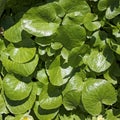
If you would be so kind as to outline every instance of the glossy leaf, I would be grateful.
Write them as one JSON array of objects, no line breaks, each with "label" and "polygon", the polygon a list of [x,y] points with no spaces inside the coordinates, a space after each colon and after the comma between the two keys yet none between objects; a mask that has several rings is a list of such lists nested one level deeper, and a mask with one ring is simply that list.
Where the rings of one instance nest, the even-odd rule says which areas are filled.
[{"label": "glossy leaf", "polygon": [[46,73],[45,69],[41,69],[41,70],[37,72],[37,74],[36,78],[42,83],[46,85],[50,82],[48,82],[48,77]]},{"label": "glossy leaf", "polygon": [[34,71],[37,65],[39,57],[38,59],[38,55],[36,55],[34,59],[31,61],[27,63],[22,64],[14,62],[9,59],[7,55],[4,54],[2,57],[2,63],[5,68],[9,73],[13,73],[18,74],[23,76],[27,76],[26,77],[32,74]]},{"label": "glossy leaf", "polygon": [[21,114],[26,112],[33,107],[34,101],[35,103],[37,89],[35,83],[34,85],[30,95],[26,98],[22,100],[14,101],[9,99],[5,96],[4,95],[5,103],[6,103],[7,107],[11,113],[16,114]]},{"label": "glossy leaf", "polygon": [[72,91],[82,91],[83,87],[83,83],[81,74],[77,73],[68,81],[68,82],[65,88],[62,93],[64,96],[67,92]]},{"label": "glossy leaf", "polygon": [[18,63],[24,63],[29,61],[34,58],[36,52],[36,48],[28,48],[22,47],[18,48],[14,47],[16,46],[10,45],[7,49],[8,54],[10,55],[10,59],[15,62]]},{"label": "glossy leaf", "polygon": [[20,100],[24,99],[29,96],[30,93],[32,89],[32,82],[30,82],[29,78],[28,81],[24,82],[26,81],[22,81],[22,79],[18,78],[11,74],[7,74],[4,78],[3,82],[3,86],[5,94],[9,99],[14,100]]},{"label": "glossy leaf", "polygon": [[39,103],[41,108],[46,109],[46,110],[55,109],[61,106],[62,102],[62,97],[60,93],[60,90],[56,88],[58,87],[55,87],[49,84],[49,85],[44,87],[41,92],[39,98]]},{"label": "glossy leaf", "polygon": [[67,92],[63,97],[63,103],[64,107],[68,110],[71,110],[76,109],[79,104],[80,104],[81,92],[76,90],[74,90]]},{"label": "glossy leaf", "polygon": [[[21,36],[22,32],[21,34],[22,30],[21,21],[17,23],[13,26],[8,29],[4,32],[4,37],[9,41],[15,43],[22,41],[22,34]],[[18,30],[18,28],[19,28],[19,29]]]},{"label": "glossy leaf", "polygon": [[89,113],[93,115],[97,115],[101,113],[102,109],[102,103],[107,105],[111,105],[115,103],[117,99],[116,97],[117,97],[114,87],[108,82],[106,80],[100,79],[94,79],[90,78],[92,79],[88,79],[85,84],[82,94],[82,102],[85,108]]},{"label": "glossy leaf", "polygon": [[83,0],[81,1],[76,0],[76,2],[74,1],[75,2],[70,1],[66,1],[60,0],[60,5],[64,7],[67,13],[63,20],[62,24],[65,25],[70,24],[68,25],[75,24],[82,24],[84,19],[84,16],[88,13],[90,12],[90,8],[86,1]]},{"label": "glossy leaf", "polygon": [[47,120],[53,119],[57,114],[59,111],[58,109],[54,109],[50,110],[43,109],[39,106],[39,102],[36,102],[34,107],[34,111],[38,119]]},{"label": "glossy leaf", "polygon": [[70,67],[64,68],[61,66],[59,65],[61,64],[60,61],[60,56],[57,56],[55,59],[50,65],[47,71],[48,71],[48,73],[50,80],[51,84],[55,85],[56,86],[60,86],[64,84],[68,81],[69,77],[70,72],[71,74],[72,68]]},{"label": "glossy leaf", "polygon": [[[58,28],[61,21],[61,20],[58,16],[62,14],[64,15],[64,11],[60,7],[59,5],[55,3],[50,3],[52,4],[48,4],[43,6],[31,8],[32,9],[28,10],[26,14],[24,14],[22,21],[22,23],[23,29],[29,33],[34,35],[38,37],[49,36],[50,36],[56,32],[57,28]],[[58,14],[58,9],[60,10]]]},{"label": "glossy leaf", "polygon": [[97,51],[99,50],[92,50],[89,56],[85,58],[85,60],[87,64],[90,68],[92,70],[99,73],[104,71],[108,69],[111,65],[114,59],[113,53],[112,53],[110,49],[106,49],[102,52]]}]

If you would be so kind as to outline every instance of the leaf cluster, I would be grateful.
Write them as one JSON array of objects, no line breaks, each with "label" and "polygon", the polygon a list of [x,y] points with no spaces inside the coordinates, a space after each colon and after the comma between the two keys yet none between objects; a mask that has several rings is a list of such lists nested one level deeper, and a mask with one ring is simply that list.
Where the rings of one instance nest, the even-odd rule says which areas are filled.
[{"label": "leaf cluster", "polygon": [[120,120],[120,19],[120,0],[18,0],[0,0],[0,74],[0,120],[77,120]]}]

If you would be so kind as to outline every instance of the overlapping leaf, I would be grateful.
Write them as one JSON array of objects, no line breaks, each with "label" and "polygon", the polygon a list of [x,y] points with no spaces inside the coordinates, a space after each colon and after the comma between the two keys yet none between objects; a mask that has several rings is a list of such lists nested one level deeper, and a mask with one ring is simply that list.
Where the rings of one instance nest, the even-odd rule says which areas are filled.
[{"label": "overlapping leaf", "polygon": [[85,108],[89,113],[93,115],[97,115],[101,113],[102,109],[102,103],[107,105],[111,105],[116,102],[117,98],[117,96],[114,88],[110,83],[105,80],[101,79],[94,79],[90,78],[92,79],[88,79],[85,84],[82,94],[82,101]]},{"label": "overlapping leaf", "polygon": [[39,99],[39,103],[41,108],[44,109],[48,110],[53,109],[55,109],[61,106],[62,102],[62,94],[61,96],[60,91],[61,90],[57,89],[58,88],[51,85],[49,83],[48,86],[43,87],[43,88],[40,94]]},{"label": "overlapping leaf", "polygon": [[64,11],[62,9],[58,4],[54,3],[51,3],[43,6],[32,8],[25,14],[24,15],[22,21],[22,23],[23,29],[31,34],[32,34],[39,37],[48,36],[50,36],[56,32],[57,28],[58,28],[61,21],[60,17],[63,16],[64,16]]},{"label": "overlapping leaf", "polygon": [[21,114],[26,112],[31,109],[34,103],[35,102],[37,89],[35,84],[34,83],[33,88],[30,95],[26,98],[22,100],[19,100],[15,101],[8,98],[6,98],[8,97],[4,95],[5,102],[7,106],[7,107],[11,113],[16,114]]},{"label": "overlapping leaf", "polygon": [[111,65],[114,59],[114,57],[112,51],[109,49],[105,49],[104,51],[100,52],[97,50],[95,50],[93,49],[90,54],[89,56],[85,57],[85,61],[86,63],[90,68],[92,70],[95,72],[98,72],[99,73],[104,71],[108,69]]},{"label": "overlapping leaf", "polygon": [[60,86],[66,83],[68,80],[70,76],[68,75],[71,73],[72,69],[72,67],[69,67],[65,68],[59,65],[61,64],[60,61],[60,56],[57,56],[55,59],[50,65],[47,71],[48,71],[48,73],[50,80],[51,84],[55,85],[56,86]]},{"label": "overlapping leaf", "polygon": [[15,77],[15,76],[11,74],[7,74],[4,78],[3,83],[3,87],[5,94],[9,99],[14,100],[20,100],[24,99],[29,96],[30,93],[32,89],[32,82],[29,82],[31,81],[27,78],[25,78],[29,80],[27,81],[28,80],[25,81],[21,79],[20,81],[20,79]]}]

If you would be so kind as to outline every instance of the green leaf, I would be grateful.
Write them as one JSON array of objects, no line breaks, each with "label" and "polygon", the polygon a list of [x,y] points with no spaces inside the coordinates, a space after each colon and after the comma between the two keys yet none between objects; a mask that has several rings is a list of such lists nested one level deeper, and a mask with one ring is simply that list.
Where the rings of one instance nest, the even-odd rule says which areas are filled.
[{"label": "green leaf", "polygon": [[96,79],[90,78],[92,79],[88,79],[85,83],[84,88],[82,92],[82,101],[83,105],[87,111],[89,113],[93,115],[97,115],[101,113],[102,109],[102,103],[106,105],[110,105],[114,104],[117,100],[117,96],[116,92],[114,88],[110,83],[105,80],[101,79]]},{"label": "green leaf", "polygon": [[48,77],[46,73],[45,69],[40,69],[42,70],[37,71],[37,74],[36,79],[37,79],[42,83],[46,85],[50,82],[48,82]]},{"label": "green leaf", "polygon": [[111,75],[109,71],[108,71],[104,74],[104,78],[114,85],[117,84],[117,78]]},{"label": "green leaf", "polygon": [[66,109],[67,110],[71,110],[76,109],[76,107],[80,104],[81,92],[77,90],[72,90],[68,92],[63,96],[63,104]]},{"label": "green leaf", "polygon": [[57,34],[55,38],[53,39],[57,42],[58,42],[62,43],[63,47],[68,48],[66,49],[71,50],[72,48],[81,46],[85,41],[86,39],[86,32],[84,28],[78,25],[63,25],[65,26],[60,26],[58,29],[57,33],[55,34]]},{"label": "green leaf", "polygon": [[84,54],[86,54],[89,49],[90,49],[88,45],[84,44],[82,46],[73,48],[70,52],[68,58],[68,64],[73,67],[76,67],[80,65],[80,63],[81,65],[83,61],[82,60],[82,56],[83,58]]},{"label": "green leaf", "polygon": [[71,79],[70,79],[66,85],[66,86],[62,93],[63,95],[64,96],[67,92],[72,91],[82,91],[83,87],[83,83],[81,74],[80,73],[76,73],[74,76],[73,75]]},{"label": "green leaf", "polygon": [[83,22],[84,16],[88,13],[90,12],[90,8],[86,1],[82,0],[83,1],[79,1],[77,0],[73,2],[71,1],[66,1],[60,0],[60,4],[68,11],[66,11],[67,13],[63,20],[62,24],[65,25],[70,24],[68,25],[75,24],[82,24]]},{"label": "green leaf", "polygon": [[111,65],[114,59],[114,57],[112,51],[109,49],[105,49],[104,51],[100,52],[97,50],[93,49],[88,57],[87,57],[83,60],[87,62],[86,63],[90,68],[92,71],[99,73],[104,71],[108,69]]},{"label": "green leaf", "polygon": [[35,104],[34,109],[35,115],[36,115],[38,119],[45,120],[50,120],[54,118],[57,114],[59,111],[58,109],[54,109],[50,110],[43,109],[39,106],[39,102],[36,101]]},{"label": "green leaf", "polygon": [[106,42],[107,36],[106,32],[102,31],[97,31],[95,32],[94,32],[92,36],[91,41],[93,45],[93,47],[99,47],[101,49],[102,47],[102,49],[106,46]]},{"label": "green leaf", "polygon": [[107,9],[109,1],[107,0],[99,0],[98,3],[98,9],[101,11],[103,11]]},{"label": "green leaf", "polygon": [[68,81],[69,77],[70,72],[71,74],[72,68],[68,66],[69,67],[65,68],[59,65],[61,64],[60,61],[60,56],[57,56],[50,65],[47,71],[48,73],[51,84],[56,86],[60,86],[64,84]]},{"label": "green leaf", "polygon": [[9,99],[14,100],[20,100],[24,99],[29,96],[30,93],[32,89],[32,82],[29,82],[31,81],[27,78],[24,78],[29,80],[27,81],[28,80],[24,81],[22,79],[18,78],[15,76],[11,74],[8,74],[4,77],[3,82],[3,87],[5,94]]},{"label": "green leaf", "polygon": [[117,118],[117,117],[113,115],[113,110],[111,109],[106,111],[107,116],[107,120],[119,120],[119,118]]},{"label": "green leaf", "polygon": [[62,93],[63,95],[63,103],[64,107],[68,110],[72,110],[77,108],[76,107],[80,104],[81,93],[83,88],[83,83],[81,75],[78,73],[76,73],[69,81],[66,86]]},{"label": "green leaf", "polygon": [[40,107],[47,110],[54,109],[55,109],[61,106],[62,102],[62,97],[60,93],[60,91],[57,87],[51,86],[53,85],[48,84],[48,86],[44,86],[41,92],[39,97],[39,101]]},{"label": "green leaf", "polygon": [[32,74],[34,71],[38,63],[38,59],[39,60],[37,53],[34,59],[33,60],[26,63],[21,64],[19,63],[14,62],[9,59],[6,53],[4,53],[3,55],[2,53],[2,57],[1,60],[2,58],[2,63],[5,68],[9,73],[13,73],[21,75],[26,77]]},{"label": "green leaf", "polygon": [[98,20],[97,22],[98,16],[97,15],[90,13],[86,14],[86,15],[83,22],[84,22],[84,26],[90,31],[94,31],[100,28],[101,26],[101,24]]},{"label": "green leaf", "polygon": [[36,48],[35,47],[33,48],[29,48],[21,47],[17,48],[13,45],[9,45],[9,47],[7,49],[8,54],[10,55],[10,59],[15,62],[18,63],[25,63],[29,61],[34,58],[36,52]]},{"label": "green leaf", "polygon": [[112,19],[118,15],[120,14],[120,4],[119,0],[115,0],[114,2],[113,0],[109,2],[109,5],[106,11],[106,15],[105,15],[107,19]]},{"label": "green leaf", "polygon": [[3,113],[7,114],[8,113],[5,102],[4,101],[3,97],[0,93],[0,114],[5,114]]},{"label": "green leaf", "polygon": [[118,54],[120,55],[120,45],[119,41],[116,41],[112,39],[108,41],[111,43],[108,43],[112,50]]},{"label": "green leaf", "polygon": [[21,34],[22,30],[21,21],[20,21],[17,23],[13,26],[12,26],[4,32],[4,37],[9,41],[15,43],[22,41],[22,32]]},{"label": "green leaf", "polygon": [[[5,50],[6,46],[5,47],[4,39],[3,41],[0,37],[0,55],[1,55],[2,51]],[[0,56],[0,57],[1,57],[1,56]]]},{"label": "green leaf", "polygon": [[35,83],[33,86],[33,88],[30,95],[26,98],[22,100],[15,101],[11,100],[4,95],[5,102],[7,106],[7,107],[11,113],[16,114],[21,114],[26,112],[32,108],[34,104],[36,97],[37,88],[35,87],[37,87]]},{"label": "green leaf", "polygon": [[88,5],[85,0],[79,1],[81,0],[75,0],[77,1],[71,0],[72,1],[59,0],[59,4],[65,9],[66,13],[72,13],[70,12],[80,11],[82,13],[86,13],[87,10],[87,12],[90,11],[90,9]]},{"label": "green leaf", "polygon": [[68,62],[70,66],[75,67],[79,65],[80,61],[82,61],[82,57],[80,55],[80,47],[75,47],[77,48],[73,48],[70,52],[69,56],[68,57]]},{"label": "green leaf", "polygon": [[64,13],[62,9],[58,4],[54,3],[50,3],[42,6],[32,8],[25,13],[22,19],[22,23],[23,29],[29,33],[34,35],[38,37],[49,36],[50,36],[56,32],[57,28],[58,28],[61,21],[62,20],[58,17],[62,14],[64,15]]}]

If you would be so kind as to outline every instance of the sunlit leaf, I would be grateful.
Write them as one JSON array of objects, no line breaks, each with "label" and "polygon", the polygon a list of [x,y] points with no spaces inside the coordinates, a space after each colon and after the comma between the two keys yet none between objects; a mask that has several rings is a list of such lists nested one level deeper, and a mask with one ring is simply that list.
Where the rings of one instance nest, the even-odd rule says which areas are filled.
[{"label": "sunlit leaf", "polygon": [[93,115],[97,115],[101,113],[102,109],[102,104],[111,105],[115,103],[117,99],[117,95],[114,88],[110,83],[105,80],[101,79],[94,79],[90,78],[92,79],[88,79],[85,84],[82,94],[82,101],[85,108],[89,113]]}]

